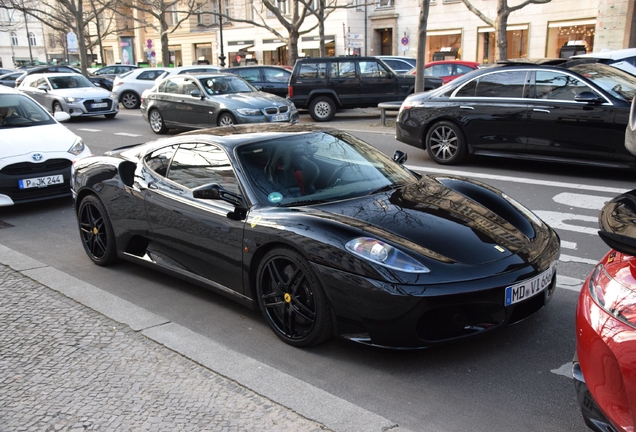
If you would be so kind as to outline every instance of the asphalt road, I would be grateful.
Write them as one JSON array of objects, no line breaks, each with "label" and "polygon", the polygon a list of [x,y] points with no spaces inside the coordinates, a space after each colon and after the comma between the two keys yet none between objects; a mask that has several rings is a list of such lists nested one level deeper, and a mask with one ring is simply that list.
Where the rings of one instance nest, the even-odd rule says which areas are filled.
[{"label": "asphalt road", "polygon": [[[398,149],[409,152],[408,165],[419,171],[468,175],[499,188],[530,208],[555,227],[562,240],[562,256],[558,266],[559,288],[548,307],[524,322],[480,338],[436,349],[404,352],[370,348],[335,339],[312,349],[295,349],[280,342],[269,329],[259,312],[251,311],[203,289],[129,263],[103,268],[91,264],[81,246],[70,199],[0,209],[0,243],[168,319],[233,350],[246,355],[414,431],[511,431],[585,431],[568,368],[575,348],[574,310],[581,283],[607,248],[596,235],[596,217],[603,202],[621,192],[634,188],[634,174],[549,164],[524,163],[498,159],[477,159],[450,169],[434,164],[422,150],[407,146],[394,140],[392,130],[379,125],[379,111],[368,110],[360,114],[356,111],[339,114],[332,125],[347,129],[389,154]],[[123,109],[116,119],[83,119],[66,124],[70,129],[81,135],[94,153],[156,138],[138,112]]]}]

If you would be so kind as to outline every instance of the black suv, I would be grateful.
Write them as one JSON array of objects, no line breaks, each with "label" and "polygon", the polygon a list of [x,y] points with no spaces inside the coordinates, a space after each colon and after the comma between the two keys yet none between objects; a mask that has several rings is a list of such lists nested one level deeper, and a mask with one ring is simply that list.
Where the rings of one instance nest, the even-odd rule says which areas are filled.
[{"label": "black suv", "polygon": [[[415,75],[398,75],[383,61],[374,57],[356,57],[332,57],[299,59],[296,63],[290,79],[288,93],[297,108],[309,109],[310,116],[316,121],[330,121],[335,115],[338,108],[352,108],[375,107],[380,102],[401,101],[414,92]],[[443,85],[441,79],[427,76],[425,83],[426,91]]]}]

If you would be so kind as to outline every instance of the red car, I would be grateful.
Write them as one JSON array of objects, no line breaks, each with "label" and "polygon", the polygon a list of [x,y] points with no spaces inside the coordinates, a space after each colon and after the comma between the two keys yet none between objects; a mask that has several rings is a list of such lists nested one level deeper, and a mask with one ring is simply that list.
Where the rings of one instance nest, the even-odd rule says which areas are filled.
[{"label": "red car", "polygon": [[[441,78],[444,84],[445,84],[466,73],[479,68],[480,64],[476,62],[457,60],[446,60],[442,61],[436,61],[426,64],[425,69],[425,76],[433,76]],[[414,68],[407,72],[409,74],[416,74],[416,69]]]},{"label": "red car", "polygon": [[576,355],[573,362],[573,377],[582,413],[587,426],[594,431],[634,431],[636,408],[636,189],[615,198],[605,205],[599,217],[599,235],[612,249],[598,264],[586,281],[580,295],[576,311]]}]

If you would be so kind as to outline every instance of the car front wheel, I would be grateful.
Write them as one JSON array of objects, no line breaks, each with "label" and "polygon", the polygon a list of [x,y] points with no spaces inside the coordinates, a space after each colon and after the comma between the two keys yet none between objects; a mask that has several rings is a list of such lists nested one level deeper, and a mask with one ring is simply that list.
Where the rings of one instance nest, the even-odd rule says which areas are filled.
[{"label": "car front wheel", "polygon": [[95,195],[89,195],[83,199],[79,205],[78,212],[78,221],[80,234],[83,246],[90,259],[96,264],[102,266],[107,266],[116,262],[118,258],[116,249],[114,231],[111,222],[101,201]]},{"label": "car front wheel", "polygon": [[62,106],[58,101],[54,102],[52,106],[53,114],[57,113],[58,112],[63,112],[63,110]]},{"label": "car front wheel", "polygon": [[139,107],[140,103],[140,99],[138,95],[132,92],[126,92],[121,95],[120,100],[123,106],[127,109],[134,109]]},{"label": "car front wheel", "polygon": [[161,114],[156,110],[151,110],[148,116],[150,126],[152,131],[157,134],[162,134],[166,133],[168,129],[166,127]]},{"label": "car front wheel", "polygon": [[310,115],[314,121],[321,122],[330,121],[335,117],[336,111],[336,106],[334,102],[330,97],[324,96],[319,96],[312,100],[309,107],[309,111]]},{"label": "car front wheel", "polygon": [[222,113],[219,117],[217,122],[218,126],[230,126],[236,124],[236,122],[234,118],[231,114],[227,113]]},{"label": "car front wheel", "polygon": [[467,151],[465,140],[462,132],[458,126],[451,122],[447,121],[440,121],[432,126],[428,132],[426,138],[426,149],[429,155],[436,163],[444,165],[450,165],[457,164],[465,158]]},{"label": "car front wheel", "polygon": [[268,252],[261,261],[258,268],[257,295],[260,308],[270,327],[279,338],[288,344],[297,347],[306,347],[318,344],[332,337],[333,333],[330,307],[320,283],[307,261],[299,254],[290,248],[276,248]]}]

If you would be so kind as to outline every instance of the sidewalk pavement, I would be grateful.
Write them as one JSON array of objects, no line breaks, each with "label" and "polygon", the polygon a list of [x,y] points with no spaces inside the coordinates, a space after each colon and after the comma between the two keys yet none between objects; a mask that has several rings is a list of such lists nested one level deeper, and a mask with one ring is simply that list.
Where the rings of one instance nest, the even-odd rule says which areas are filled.
[{"label": "sidewalk pavement", "polygon": [[298,431],[407,432],[390,421],[228,348],[93,286],[10,249],[0,245],[0,412],[0,431],[251,431]]},{"label": "sidewalk pavement", "polygon": [[373,108],[342,109],[338,111],[333,120],[324,123],[314,122],[307,112],[300,115],[300,123],[310,123],[350,131],[385,134],[395,136],[395,120],[397,115],[397,111],[386,111],[386,125],[383,125],[381,119],[381,112],[379,108],[371,107]]}]

